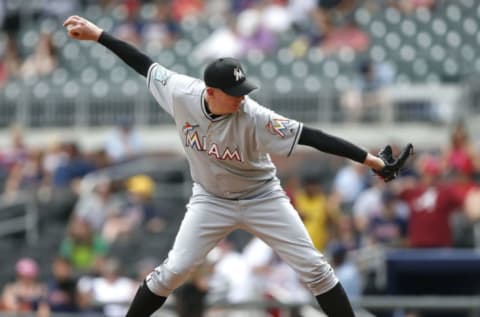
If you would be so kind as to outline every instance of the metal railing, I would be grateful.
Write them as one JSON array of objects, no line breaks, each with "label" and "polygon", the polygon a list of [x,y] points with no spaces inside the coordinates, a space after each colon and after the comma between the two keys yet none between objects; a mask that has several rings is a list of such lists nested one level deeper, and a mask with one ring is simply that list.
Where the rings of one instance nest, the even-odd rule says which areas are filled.
[{"label": "metal railing", "polygon": [[37,205],[34,200],[34,195],[28,191],[21,191],[15,194],[15,199],[11,199],[4,194],[0,196],[0,238],[15,233],[24,232],[26,235],[26,240],[28,244],[34,244],[38,241],[39,235],[38,222],[39,214]]},{"label": "metal railing", "polygon": [[[32,86],[19,82],[9,82],[0,92],[0,128],[9,126],[12,122],[16,122],[27,128],[51,128],[60,127],[67,128],[96,127],[107,126],[118,123],[119,119],[129,118],[138,126],[153,126],[173,122],[169,115],[160,108],[141,81],[130,80],[136,87],[132,93],[104,82],[101,94],[95,89],[70,82],[63,87],[53,87],[43,81]],[[385,94],[388,101],[370,110],[373,114],[366,123],[387,123],[400,120],[404,122],[432,122],[438,124],[448,123],[458,117],[464,117],[477,108],[468,106],[469,100],[465,100],[464,86],[456,85],[430,85],[398,85],[385,88]],[[340,104],[340,94],[331,87],[323,87],[317,91],[309,91],[302,87],[294,87],[287,92],[281,92],[272,85],[264,84],[261,90],[253,94],[254,99],[283,115],[303,122],[314,123],[327,123],[344,122],[348,116],[345,109]],[[471,101],[476,95],[470,86]]]}]

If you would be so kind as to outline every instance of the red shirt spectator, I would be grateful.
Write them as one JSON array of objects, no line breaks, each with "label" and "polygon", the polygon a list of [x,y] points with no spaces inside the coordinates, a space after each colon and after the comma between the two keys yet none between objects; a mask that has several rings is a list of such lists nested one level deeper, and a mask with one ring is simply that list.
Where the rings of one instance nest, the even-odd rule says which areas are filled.
[{"label": "red shirt spectator", "polygon": [[184,18],[197,15],[202,12],[203,8],[203,2],[199,0],[174,0],[171,2],[172,8],[172,16],[178,21],[182,21]]},{"label": "red shirt spectator", "polygon": [[409,233],[409,245],[412,247],[448,247],[452,246],[452,234],[449,222],[450,215],[462,207],[464,199],[468,190],[472,188],[474,184],[462,184],[462,185],[450,183],[451,184],[439,184],[427,187],[423,183],[402,193],[402,197],[408,204],[410,208]]},{"label": "red shirt spectator", "polygon": [[370,39],[367,33],[365,32],[352,21],[344,26],[339,27],[330,31],[321,45],[322,50],[327,53],[334,53],[338,52],[341,48],[347,47],[357,52],[363,51],[367,49],[370,43]]},{"label": "red shirt spectator", "polygon": [[439,183],[440,163],[438,160],[429,159],[424,161],[421,167],[422,177],[421,182],[409,189],[404,190],[400,195],[410,207],[409,228],[409,245],[412,247],[448,247],[452,246],[453,237],[449,222],[450,216],[452,213],[462,208],[466,195],[475,185],[470,181],[465,180],[453,181],[446,183]]}]

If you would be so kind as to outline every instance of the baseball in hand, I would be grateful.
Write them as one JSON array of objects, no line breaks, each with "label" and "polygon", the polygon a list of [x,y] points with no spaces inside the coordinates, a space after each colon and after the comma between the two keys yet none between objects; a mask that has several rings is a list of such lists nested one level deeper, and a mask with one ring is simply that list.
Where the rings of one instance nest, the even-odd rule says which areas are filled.
[{"label": "baseball in hand", "polygon": [[74,32],[72,31],[74,27],[74,25],[72,24],[68,24],[66,27],[66,28],[68,32],[71,36],[78,36],[79,34],[78,32]]}]

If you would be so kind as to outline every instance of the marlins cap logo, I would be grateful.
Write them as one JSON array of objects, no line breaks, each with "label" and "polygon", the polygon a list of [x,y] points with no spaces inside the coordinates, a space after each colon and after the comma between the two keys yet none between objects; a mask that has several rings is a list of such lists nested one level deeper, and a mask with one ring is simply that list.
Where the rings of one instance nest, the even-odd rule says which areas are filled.
[{"label": "marlins cap logo", "polygon": [[246,77],[245,76],[243,72],[240,68],[236,67],[233,70],[233,74],[235,78],[235,79],[237,82],[242,79]]}]

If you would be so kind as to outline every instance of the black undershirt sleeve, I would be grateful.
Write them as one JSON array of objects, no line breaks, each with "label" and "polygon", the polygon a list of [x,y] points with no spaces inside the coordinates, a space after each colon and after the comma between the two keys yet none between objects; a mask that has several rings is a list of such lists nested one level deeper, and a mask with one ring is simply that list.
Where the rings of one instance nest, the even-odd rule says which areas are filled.
[{"label": "black undershirt sleeve", "polygon": [[323,152],[340,156],[347,158],[360,163],[364,162],[367,156],[367,152],[359,147],[345,140],[338,137],[327,134],[320,130],[315,129],[304,126],[301,133],[299,140],[299,144],[310,146],[315,148]]},{"label": "black undershirt sleeve", "polygon": [[138,73],[146,77],[150,67],[154,62],[147,56],[131,45],[123,41],[118,39],[104,31],[103,31],[99,37],[98,42],[103,45],[114,53],[128,65],[132,68]]}]

